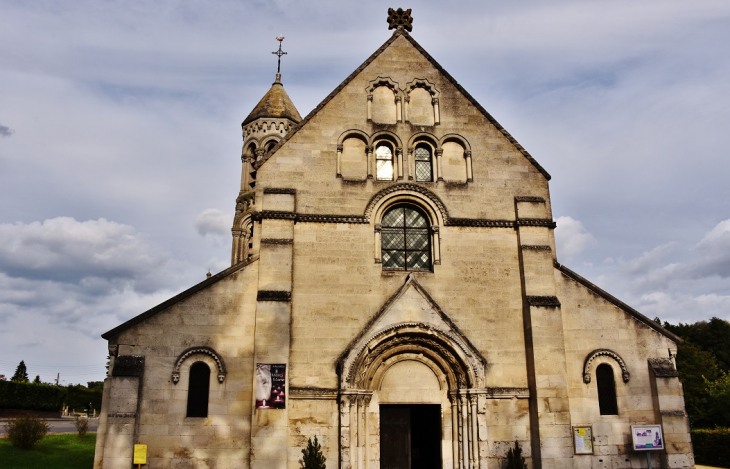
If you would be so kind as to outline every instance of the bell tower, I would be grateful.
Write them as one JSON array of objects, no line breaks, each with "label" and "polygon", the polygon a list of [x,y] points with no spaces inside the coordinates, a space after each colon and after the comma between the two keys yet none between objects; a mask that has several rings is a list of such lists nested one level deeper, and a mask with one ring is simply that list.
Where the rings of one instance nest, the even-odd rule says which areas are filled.
[{"label": "bell tower", "polygon": [[236,210],[232,230],[232,266],[250,258],[253,233],[253,224],[250,218],[255,206],[256,170],[266,154],[271,152],[293,127],[301,121],[301,116],[283,87],[280,68],[282,56],[288,54],[282,50],[283,35],[276,38],[279,43],[279,49],[271,54],[278,55],[278,63],[275,81],[269,90],[242,123],[243,142],[241,159],[242,163],[241,186],[236,202]]}]

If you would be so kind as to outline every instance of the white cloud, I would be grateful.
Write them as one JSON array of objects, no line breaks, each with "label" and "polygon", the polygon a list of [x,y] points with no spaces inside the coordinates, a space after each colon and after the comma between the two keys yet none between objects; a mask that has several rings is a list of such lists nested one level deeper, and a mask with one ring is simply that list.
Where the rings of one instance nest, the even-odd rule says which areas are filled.
[{"label": "white cloud", "polygon": [[196,218],[195,222],[195,226],[198,232],[202,236],[210,236],[222,238],[230,236],[230,232],[233,219],[231,215],[220,210],[211,208],[207,208],[200,213]]},{"label": "white cloud", "polygon": [[557,226],[555,230],[555,234],[558,256],[567,260],[570,260],[582,252],[591,245],[595,243],[594,237],[588,233],[581,222],[569,216],[561,216],[556,219]]},{"label": "white cloud", "polygon": [[691,267],[691,276],[694,278],[699,278],[711,276],[718,276],[722,278],[726,278],[730,277],[730,218],[719,223],[709,232],[704,237],[695,247],[695,250],[703,254],[704,258]]}]

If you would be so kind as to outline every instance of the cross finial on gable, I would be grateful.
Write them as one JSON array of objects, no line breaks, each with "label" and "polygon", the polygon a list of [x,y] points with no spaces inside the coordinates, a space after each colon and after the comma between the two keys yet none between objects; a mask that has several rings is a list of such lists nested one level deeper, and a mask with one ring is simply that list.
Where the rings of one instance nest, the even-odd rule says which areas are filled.
[{"label": "cross finial on gable", "polygon": [[278,51],[275,51],[271,53],[278,56],[277,73],[277,83],[280,79],[280,70],[281,58],[282,56],[287,54],[287,52],[282,51],[282,43],[284,39],[285,39],[283,35],[276,37],[276,40],[279,41],[279,47]]},{"label": "cross finial on gable", "polygon": [[388,13],[388,17],[389,29],[404,29],[410,32],[412,31],[412,25],[413,19],[411,15],[412,9],[403,10],[402,8],[394,9],[389,7]]}]

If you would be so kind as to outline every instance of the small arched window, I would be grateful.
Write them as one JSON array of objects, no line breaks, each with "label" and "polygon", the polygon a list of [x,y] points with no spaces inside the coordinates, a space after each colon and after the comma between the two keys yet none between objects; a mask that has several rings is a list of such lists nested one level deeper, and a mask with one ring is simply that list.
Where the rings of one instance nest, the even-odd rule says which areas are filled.
[{"label": "small arched window", "polygon": [[598,395],[600,414],[603,415],[618,415],[616,392],[615,382],[613,370],[611,366],[605,363],[600,365],[596,368],[596,380],[598,391]]},{"label": "small arched window", "polygon": [[204,362],[196,362],[190,367],[187,406],[187,417],[208,417],[208,412],[209,389],[210,383],[210,369]]},{"label": "small arched window", "polygon": [[388,142],[378,142],[375,148],[376,170],[376,180],[383,180],[392,181],[394,178],[394,171],[393,148]]},{"label": "small arched window", "polygon": [[381,252],[383,268],[390,270],[429,270],[431,265],[431,253],[429,223],[427,216],[419,209],[410,205],[398,205],[388,210],[382,217]]},{"label": "small arched window", "polygon": [[428,144],[421,143],[416,146],[415,151],[415,171],[416,181],[423,182],[429,182],[433,181],[433,176],[432,153],[431,148]]},{"label": "small arched window", "polygon": [[268,153],[269,152],[275,147],[278,142],[276,140],[272,140],[268,142],[265,147],[265,151]]}]

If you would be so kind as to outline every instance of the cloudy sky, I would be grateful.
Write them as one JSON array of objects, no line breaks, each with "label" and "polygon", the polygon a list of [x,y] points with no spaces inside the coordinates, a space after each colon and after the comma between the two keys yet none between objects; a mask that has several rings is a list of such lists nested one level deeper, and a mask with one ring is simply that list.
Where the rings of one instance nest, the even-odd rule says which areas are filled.
[{"label": "cloudy sky", "polygon": [[551,187],[560,261],[647,315],[676,323],[730,316],[730,17],[730,2],[709,0],[551,1],[464,1],[447,8],[442,1],[421,1],[401,5],[375,0],[369,2],[272,0],[268,1],[0,0],[0,241],[0,374],[12,375],[18,362],[25,359],[30,377],[74,383],[103,379],[106,345],[100,334],[204,279],[206,271],[217,272],[229,265],[229,230],[240,177],[240,124],[271,84],[275,71],[276,34],[284,34],[283,82],[301,114],[305,115],[390,36],[385,20],[388,6],[413,8],[414,36],[552,175]]}]

